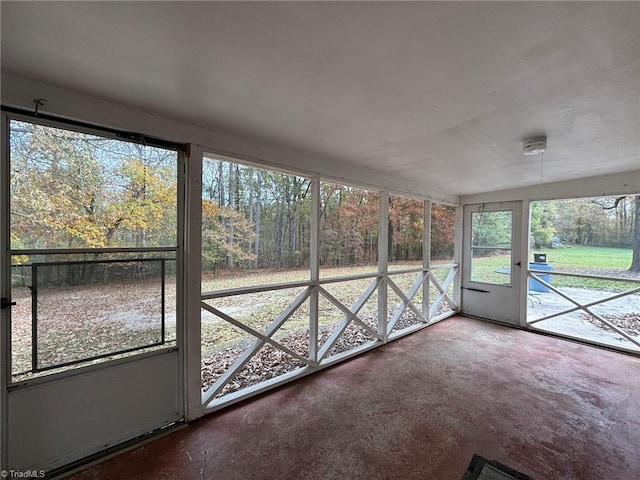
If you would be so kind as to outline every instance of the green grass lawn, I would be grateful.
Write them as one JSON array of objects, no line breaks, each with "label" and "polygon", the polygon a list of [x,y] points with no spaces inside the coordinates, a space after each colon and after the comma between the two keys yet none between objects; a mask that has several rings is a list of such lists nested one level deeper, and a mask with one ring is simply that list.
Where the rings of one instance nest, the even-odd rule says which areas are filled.
[{"label": "green grass lawn", "polygon": [[632,260],[632,249],[600,247],[593,247],[575,246],[555,249],[547,249],[540,251],[547,254],[547,260],[556,270],[575,269],[586,269],[590,270],[594,269],[607,270],[625,270],[629,268]]},{"label": "green grass lawn", "polygon": [[[534,253],[547,253],[547,261],[555,271],[607,276],[627,270],[631,263],[632,249],[575,246],[555,249],[543,249]],[[499,269],[509,267],[510,257],[501,255],[474,259],[472,280],[496,283],[504,283],[508,282],[508,277],[494,272]],[[593,279],[556,276],[552,276],[552,284],[559,286],[568,287],[591,288],[601,290],[626,290],[631,288],[634,284]]]}]

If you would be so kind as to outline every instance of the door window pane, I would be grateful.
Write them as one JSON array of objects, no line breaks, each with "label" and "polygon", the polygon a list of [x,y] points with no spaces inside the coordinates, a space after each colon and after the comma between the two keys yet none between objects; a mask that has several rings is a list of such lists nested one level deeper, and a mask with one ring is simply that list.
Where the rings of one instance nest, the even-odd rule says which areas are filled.
[{"label": "door window pane", "polygon": [[11,377],[14,382],[148,351],[175,346],[176,303],[176,256],[178,241],[177,175],[179,151],[24,121],[11,120],[9,124],[9,211],[11,259],[11,296],[16,303],[10,312],[9,327],[11,334]]},{"label": "door window pane", "polygon": [[12,120],[10,124],[11,249],[135,247],[175,247],[177,243],[177,151],[149,146],[26,122]]},{"label": "door window pane", "polygon": [[489,283],[501,285],[511,285],[511,251],[513,211],[481,211],[471,213],[471,247],[472,251],[470,280],[474,282]]}]

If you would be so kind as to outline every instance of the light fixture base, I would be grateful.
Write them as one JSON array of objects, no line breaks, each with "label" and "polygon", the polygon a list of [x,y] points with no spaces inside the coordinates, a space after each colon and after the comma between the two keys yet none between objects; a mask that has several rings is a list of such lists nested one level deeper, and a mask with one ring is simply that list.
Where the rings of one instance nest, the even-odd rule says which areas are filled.
[{"label": "light fixture base", "polygon": [[523,141],[523,151],[524,155],[535,155],[541,153],[545,151],[547,146],[547,136],[539,136],[541,137],[536,137]]}]

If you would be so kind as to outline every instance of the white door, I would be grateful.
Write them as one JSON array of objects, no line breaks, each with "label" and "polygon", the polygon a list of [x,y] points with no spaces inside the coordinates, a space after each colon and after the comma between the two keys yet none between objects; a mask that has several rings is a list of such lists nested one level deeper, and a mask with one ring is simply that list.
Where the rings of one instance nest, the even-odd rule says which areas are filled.
[{"label": "white door", "polygon": [[499,203],[466,205],[464,209],[463,270],[461,308],[463,313],[515,325],[519,325],[520,309],[521,258],[520,249],[521,215],[522,207],[521,202],[505,202]]},{"label": "white door", "polygon": [[47,478],[66,466],[183,420],[180,287],[182,256],[182,207],[184,147],[148,139],[122,140],[119,134],[11,112],[2,114],[2,151],[0,196],[1,252],[0,292],[2,297],[0,343],[2,419],[0,460],[4,471],[47,471]]}]

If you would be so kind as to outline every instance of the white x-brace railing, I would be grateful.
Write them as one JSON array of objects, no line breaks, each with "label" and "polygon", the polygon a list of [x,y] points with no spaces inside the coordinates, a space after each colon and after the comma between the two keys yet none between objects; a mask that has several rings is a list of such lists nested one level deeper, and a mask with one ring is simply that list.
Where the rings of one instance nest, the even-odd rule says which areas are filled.
[{"label": "white x-brace railing", "polygon": [[590,302],[582,304],[574,299],[569,295],[561,291],[550,283],[542,279],[540,275],[553,275],[596,279],[604,281],[612,281],[628,283],[640,283],[640,280],[621,277],[613,277],[571,273],[565,272],[556,272],[529,270],[527,275],[546,287],[551,291],[570,302],[575,306],[542,317],[526,321],[530,326],[540,322],[581,310],[599,321],[619,334],[624,338],[640,348],[640,341],[632,336],[622,329],[593,311],[591,307],[622,298],[640,292],[640,287],[633,288],[629,290]]},{"label": "white x-brace railing", "polygon": [[[273,285],[248,287],[203,293],[201,297],[201,308],[253,336],[255,340],[203,394],[202,401],[204,407],[213,410],[299,377],[333,364],[444,319],[456,313],[458,308],[448,290],[452,286],[458,271],[456,263],[423,268],[323,279],[316,281],[290,282]],[[255,293],[283,290],[293,288],[304,288],[284,310],[261,332],[206,302],[210,300]],[[320,347],[318,339],[318,313],[309,313],[309,329],[311,338],[308,357],[303,356],[274,339],[274,335],[308,299],[315,296],[316,300],[313,304],[318,305],[317,299],[321,296],[330,302],[344,315]],[[267,343],[302,363],[304,367],[280,376],[223,396],[219,395],[227,384],[242,370],[256,353]],[[359,313],[367,302],[376,291],[386,300],[386,284],[400,299],[400,303],[396,305],[390,318],[378,318],[378,329],[373,328],[360,318]],[[325,289],[324,285],[358,280],[372,278],[371,282],[350,308]],[[371,336],[372,340],[349,351],[336,355],[329,355],[332,349],[350,324],[356,325]],[[413,299],[422,289],[428,293],[429,281],[437,292],[425,315],[420,305],[416,306]],[[420,322],[402,330],[393,331],[401,317],[408,307]],[[417,273],[417,277],[408,292],[404,292],[391,277]],[[448,269],[445,279],[441,283],[433,272],[439,269]],[[436,315],[439,305],[449,305],[450,310]]]}]

